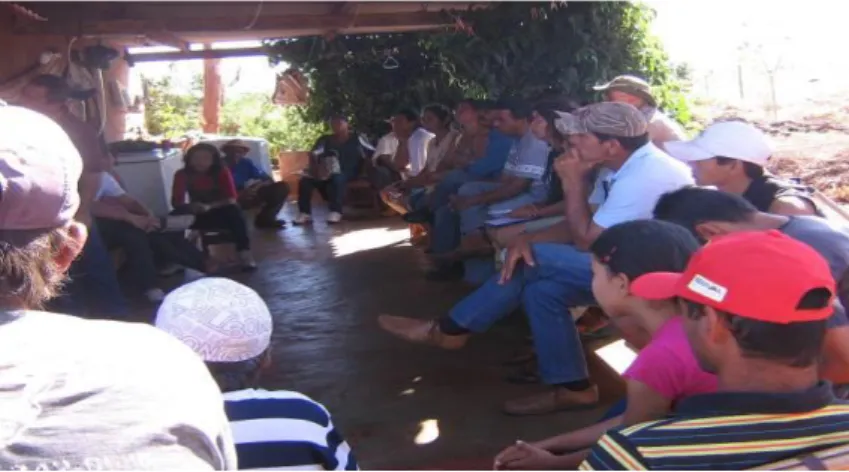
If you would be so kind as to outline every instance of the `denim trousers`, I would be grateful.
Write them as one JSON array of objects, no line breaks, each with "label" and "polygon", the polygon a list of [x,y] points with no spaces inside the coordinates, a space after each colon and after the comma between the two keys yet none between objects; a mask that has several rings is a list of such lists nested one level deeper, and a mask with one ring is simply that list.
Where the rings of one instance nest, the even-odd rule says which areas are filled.
[{"label": "denim trousers", "polygon": [[457,324],[473,332],[484,332],[499,320],[522,306],[529,320],[539,364],[539,372],[543,383],[551,385],[581,380],[588,378],[587,367],[579,334],[568,308],[593,303],[592,288],[591,255],[570,245],[549,243],[532,244],[532,251],[535,263],[533,267],[525,265],[517,267],[510,281],[501,286],[498,282],[499,274],[493,276],[481,287],[454,306],[449,315]]},{"label": "denim trousers", "polygon": [[450,197],[458,192],[461,186],[470,180],[471,176],[465,171],[461,169],[457,169],[446,174],[429,195],[429,204],[433,214],[430,233],[430,251],[435,254],[447,253],[460,245],[459,216],[454,210],[449,207]]}]

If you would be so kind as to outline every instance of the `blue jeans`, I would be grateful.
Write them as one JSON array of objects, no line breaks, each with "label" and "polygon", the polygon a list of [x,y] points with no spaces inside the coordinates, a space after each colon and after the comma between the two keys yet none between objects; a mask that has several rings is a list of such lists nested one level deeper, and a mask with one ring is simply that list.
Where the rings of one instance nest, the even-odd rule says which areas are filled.
[{"label": "blue jeans", "polygon": [[472,180],[472,176],[462,169],[455,169],[446,174],[443,178],[434,188],[430,196],[430,207],[434,212],[440,208],[448,205],[450,197],[455,194],[463,184]]},{"label": "blue jeans", "polygon": [[66,290],[54,303],[55,309],[63,313],[81,316],[86,315],[97,318],[106,318],[121,319],[129,317],[129,307],[118,282],[112,259],[95,223],[91,224],[88,237],[79,258],[71,265],[70,270],[71,282],[67,285]]},{"label": "blue jeans", "polygon": [[542,243],[532,245],[535,266],[518,266],[510,281],[503,285],[498,284],[498,275],[493,276],[480,288],[465,298],[450,311],[450,318],[459,325],[473,332],[484,332],[497,321],[523,306],[528,317],[539,362],[539,372],[544,383],[551,385],[587,379],[588,373],[580,337],[568,308],[594,302],[591,290],[592,276],[590,254],[564,244]]}]

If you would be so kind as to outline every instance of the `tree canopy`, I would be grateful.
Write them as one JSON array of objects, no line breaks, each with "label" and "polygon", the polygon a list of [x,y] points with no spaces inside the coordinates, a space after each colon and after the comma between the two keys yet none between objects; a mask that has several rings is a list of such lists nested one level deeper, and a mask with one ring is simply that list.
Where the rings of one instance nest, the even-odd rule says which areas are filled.
[{"label": "tree canopy", "polygon": [[373,135],[386,131],[385,119],[401,106],[421,107],[433,101],[453,105],[462,97],[493,98],[508,94],[533,100],[552,95],[566,96],[580,103],[588,103],[599,99],[590,87],[624,72],[642,76],[653,84],[662,107],[685,122],[691,119],[676,74],[659,42],[649,31],[654,12],[646,6],[627,2],[505,2],[465,11],[444,11],[454,25],[437,31],[349,36],[292,38],[273,42],[271,63],[285,62],[301,70],[310,81],[310,101],[304,117],[313,122],[322,120],[332,113],[346,113],[358,128]]}]

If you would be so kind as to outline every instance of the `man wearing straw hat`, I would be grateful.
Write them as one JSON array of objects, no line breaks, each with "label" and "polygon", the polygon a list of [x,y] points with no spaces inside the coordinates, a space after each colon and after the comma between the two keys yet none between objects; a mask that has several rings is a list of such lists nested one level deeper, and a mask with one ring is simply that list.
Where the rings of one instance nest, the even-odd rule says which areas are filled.
[{"label": "man wearing straw hat", "polygon": [[220,147],[227,165],[231,173],[238,192],[238,203],[244,208],[260,207],[255,219],[255,224],[258,228],[273,229],[279,229],[285,227],[285,222],[276,217],[285,205],[290,190],[288,184],[282,181],[277,182],[270,176],[264,172],[250,159],[246,157],[251,149],[245,142],[239,139],[235,139],[225,143]]},{"label": "man wearing straw hat", "polygon": [[660,148],[665,150],[664,143],[671,141],[678,141],[687,140],[686,135],[681,125],[659,110],[657,101],[652,92],[651,86],[643,79],[630,75],[622,75],[615,78],[606,84],[595,86],[594,90],[604,93],[606,101],[613,102],[627,103],[642,111],[649,123],[648,130],[651,141]]}]

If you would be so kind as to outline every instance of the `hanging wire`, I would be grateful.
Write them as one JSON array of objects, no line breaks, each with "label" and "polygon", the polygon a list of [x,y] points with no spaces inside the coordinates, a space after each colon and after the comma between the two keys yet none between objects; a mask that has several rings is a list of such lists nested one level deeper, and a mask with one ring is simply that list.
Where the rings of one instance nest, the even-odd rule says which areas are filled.
[{"label": "hanging wire", "polygon": [[263,0],[260,0],[256,8],[255,13],[252,19],[247,26],[242,29],[246,31],[253,28],[258,20],[259,17],[263,7]]}]

